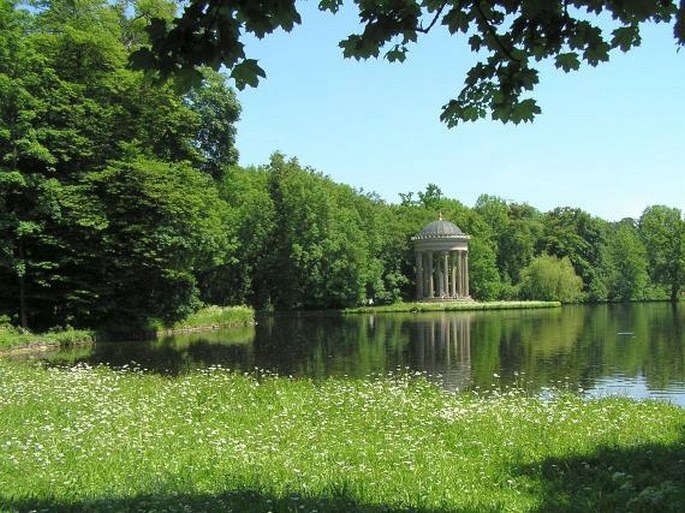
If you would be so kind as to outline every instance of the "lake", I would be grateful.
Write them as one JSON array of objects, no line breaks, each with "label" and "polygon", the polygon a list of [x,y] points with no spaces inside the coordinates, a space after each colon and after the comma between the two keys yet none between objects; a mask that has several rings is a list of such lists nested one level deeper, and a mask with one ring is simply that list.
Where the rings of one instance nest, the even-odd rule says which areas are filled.
[{"label": "lake", "polygon": [[684,305],[673,306],[664,302],[622,305],[566,306],[559,309],[411,314],[344,315],[334,314],[286,314],[259,317],[255,327],[162,338],[156,341],[99,343],[93,348],[62,351],[46,356],[51,362],[105,364],[117,367],[136,365],[154,372],[176,374],[203,367],[219,365],[249,372],[257,368],[289,376],[319,379],[331,376],[361,378],[394,372],[423,372],[447,391],[502,389],[515,385],[542,394],[557,388],[569,389],[590,396],[618,394],[639,398],[660,398],[685,408],[685,347],[683,343]]}]

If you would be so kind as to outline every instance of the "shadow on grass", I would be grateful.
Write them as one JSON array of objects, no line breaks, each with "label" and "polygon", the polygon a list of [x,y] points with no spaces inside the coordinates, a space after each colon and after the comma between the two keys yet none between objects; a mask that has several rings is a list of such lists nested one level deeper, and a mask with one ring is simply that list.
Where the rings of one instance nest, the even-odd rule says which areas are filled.
[{"label": "shadow on grass", "polygon": [[538,464],[517,468],[513,471],[539,482],[539,491],[542,502],[533,513],[617,512],[681,513],[685,511],[685,437],[681,437],[679,441],[671,445],[644,445],[631,448],[601,448],[593,454],[569,458],[549,458]]},{"label": "shadow on grass", "polygon": [[245,490],[238,490],[217,494],[195,494],[179,493],[140,495],[129,497],[100,497],[89,500],[66,501],[45,499],[35,500],[28,499],[12,500],[0,495],[0,512],[12,512],[91,513],[132,513],[165,512],[268,513],[413,513],[499,513],[503,509],[485,505],[468,509],[407,507],[378,504],[365,504],[346,494],[324,497],[310,497],[294,494],[286,496],[274,496],[259,491]]}]

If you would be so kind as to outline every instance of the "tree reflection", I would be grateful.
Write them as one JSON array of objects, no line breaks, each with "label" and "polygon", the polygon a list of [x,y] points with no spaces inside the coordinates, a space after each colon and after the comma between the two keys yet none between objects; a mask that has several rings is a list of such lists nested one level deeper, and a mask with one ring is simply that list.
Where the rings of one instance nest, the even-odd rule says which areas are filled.
[{"label": "tree reflection", "polygon": [[120,366],[135,362],[154,372],[178,373],[209,365],[220,365],[242,371],[264,369],[283,375],[320,379],[332,376],[359,379],[399,372],[424,372],[449,391],[514,387],[527,389],[534,393],[549,387],[567,387],[573,389],[625,390],[639,386],[656,395],[675,390],[685,404],[685,351],[683,341],[684,307],[665,304],[629,304],[625,305],[569,306],[560,309],[477,312],[438,312],[419,314],[344,315],[338,314],[295,314],[262,316],[255,327],[165,338],[147,342],[98,344],[91,352],[61,353],[52,360],[70,364],[79,361]]}]

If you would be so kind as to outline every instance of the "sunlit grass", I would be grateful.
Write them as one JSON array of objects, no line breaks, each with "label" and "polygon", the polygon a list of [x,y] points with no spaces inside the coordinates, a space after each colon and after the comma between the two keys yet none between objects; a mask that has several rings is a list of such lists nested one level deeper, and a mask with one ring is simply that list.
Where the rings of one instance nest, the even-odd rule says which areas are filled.
[{"label": "sunlit grass", "polygon": [[[225,307],[213,305],[202,308],[192,314],[186,319],[178,322],[172,326],[167,328],[173,331],[191,330],[199,328],[238,327],[246,326],[254,323],[255,317],[255,312],[253,308],[246,306],[235,306]],[[161,325],[157,329],[164,330]]]},{"label": "sunlit grass", "polygon": [[368,313],[391,312],[413,312],[411,313],[438,311],[483,311],[492,310],[525,309],[556,308],[560,307],[561,303],[557,301],[497,301],[487,302],[465,301],[449,301],[443,302],[439,301],[437,302],[418,302],[396,303],[388,305],[384,305],[364,306],[344,309],[344,313]]},{"label": "sunlit grass", "polygon": [[[445,394],[420,376],[392,375],[364,381],[332,379],[316,383],[262,374],[242,375],[217,367],[172,379],[134,369],[116,371],[102,367],[43,368],[33,364],[0,361],[0,511],[43,509],[54,511],[332,511],[406,511],[433,512],[475,511],[670,511],[685,498],[683,454],[684,411],[664,403],[611,398],[587,401],[565,392],[543,398],[520,392],[456,395]],[[587,506],[574,503],[574,495],[563,488],[570,476]],[[633,467],[636,461],[651,462],[657,450],[659,461],[641,475]]]},{"label": "sunlit grass", "polygon": [[81,330],[69,329],[57,331],[51,331],[43,333],[34,333],[28,330],[15,327],[8,324],[0,324],[0,350],[20,347],[53,346],[68,347],[74,345],[92,343],[95,337],[93,332],[88,330]]}]

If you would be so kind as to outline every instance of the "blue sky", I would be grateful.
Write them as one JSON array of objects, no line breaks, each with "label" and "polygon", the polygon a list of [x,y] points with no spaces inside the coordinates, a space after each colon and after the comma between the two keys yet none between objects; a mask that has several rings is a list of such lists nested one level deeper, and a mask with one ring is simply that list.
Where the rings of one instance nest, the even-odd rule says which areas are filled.
[{"label": "blue sky", "polygon": [[280,151],[340,182],[377,193],[389,202],[399,202],[399,193],[424,190],[428,183],[436,183],[446,195],[472,207],[479,195],[485,193],[529,204],[543,211],[559,206],[579,207],[608,221],[637,216],[649,205],[663,204],[685,210],[685,51],[677,52],[670,26],[646,26],[641,47],[627,54],[615,53],[610,63],[566,74],[550,65],[542,65],[540,82],[534,94],[543,111],[534,123],[516,125],[484,120],[449,129],[439,121],[441,106],[460,92],[466,71],[477,61],[463,38],[449,36],[443,29],[421,38],[404,64],[393,64],[383,60],[358,61],[343,59],[337,43],[355,30],[356,18],[352,10],[335,16],[318,12],[314,1],[299,4],[304,22],[289,34],[274,34],[261,41],[248,41],[246,52],[268,72],[259,87],[238,93],[243,109],[237,140],[242,165],[264,165],[273,151]]}]

